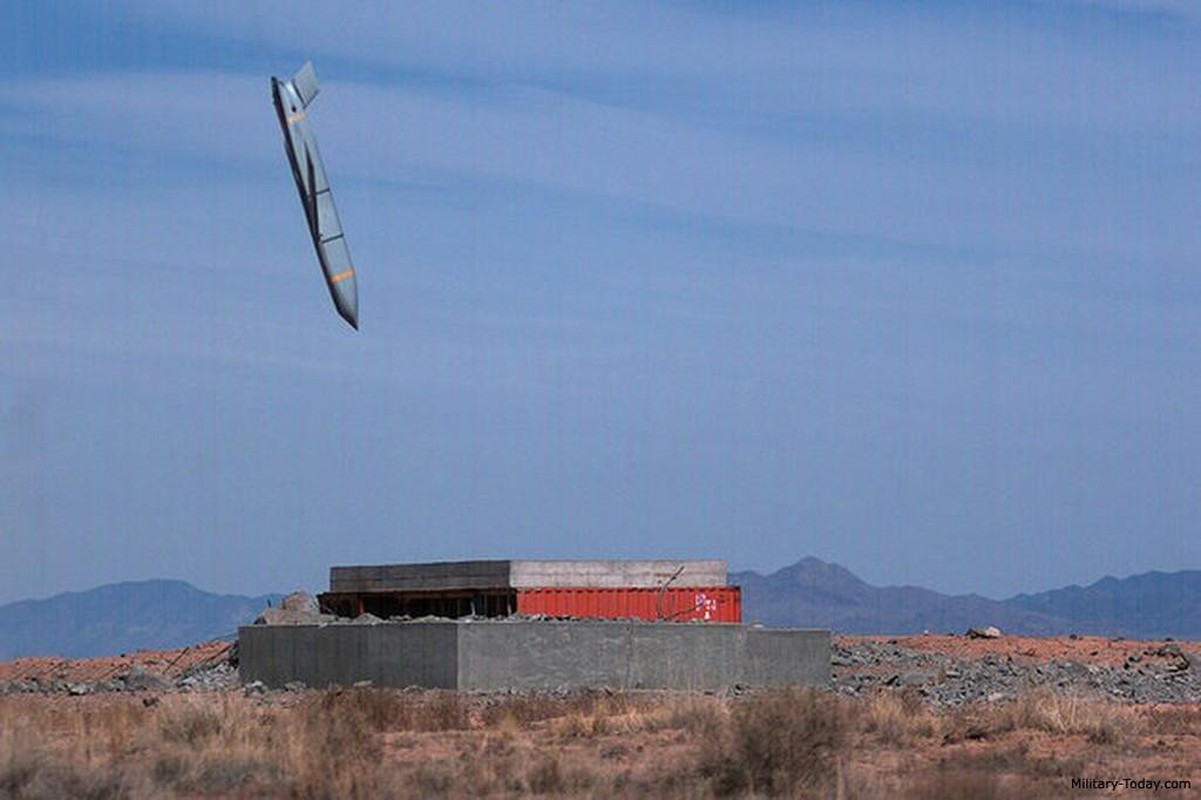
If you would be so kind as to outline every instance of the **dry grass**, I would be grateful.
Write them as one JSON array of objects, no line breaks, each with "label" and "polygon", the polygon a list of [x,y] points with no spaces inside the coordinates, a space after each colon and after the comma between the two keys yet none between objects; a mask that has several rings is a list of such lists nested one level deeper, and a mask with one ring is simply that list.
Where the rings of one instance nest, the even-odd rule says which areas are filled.
[{"label": "dry grass", "polygon": [[913,800],[997,800],[1005,798],[1038,796],[1027,780],[1021,777],[1008,778],[991,767],[973,765],[970,759],[965,763],[950,767],[944,766],[917,778],[904,796]]},{"label": "dry grass", "polygon": [[699,765],[702,774],[712,779],[714,791],[719,795],[765,794],[769,796],[805,794],[823,794],[834,785],[836,759],[845,739],[845,714],[834,696],[818,690],[782,689],[758,694],[731,708],[728,723],[720,726],[704,740]]},{"label": "dry grass", "polygon": [[1145,707],[1138,712],[1141,718],[1140,725],[1150,736],[1197,736],[1201,730],[1201,705],[1190,706],[1159,706]]},{"label": "dry grass", "polygon": [[1084,699],[1076,695],[1059,695],[1045,688],[1030,692],[1019,699],[1014,705],[1015,712],[1014,727],[1040,730],[1061,735],[1084,734],[1092,742],[1098,744],[1119,744],[1126,731],[1133,730],[1138,721],[1137,711],[1129,706],[1117,703]]},{"label": "dry grass", "polygon": [[902,746],[909,745],[918,740],[932,739],[940,736],[943,728],[943,719],[932,711],[922,700],[918,693],[910,691],[900,693],[884,692],[866,701],[865,720],[861,723],[866,731],[876,735],[881,743],[891,746]]},{"label": "dry grass", "polygon": [[1037,691],[1010,703],[985,704],[943,714],[933,712],[916,693],[888,694],[853,701],[821,691],[788,689],[759,692],[737,698],[681,693],[606,693],[488,695],[357,689],[249,699],[238,693],[161,695],[148,705],[138,696],[0,697],[0,798],[287,797],[295,798],[478,797],[904,797],[921,798],[1051,796],[1067,793],[1069,778],[1087,773],[1148,775],[1152,765],[1167,777],[1184,777],[1201,739],[1201,708],[1139,708]]},{"label": "dry grass", "polygon": [[1127,735],[1147,735],[1149,717],[1136,707],[1114,701],[1093,699],[1071,694],[1058,694],[1044,687],[1028,692],[1012,702],[967,707],[953,714],[947,722],[949,740],[994,738],[1015,731],[1038,731],[1060,736],[1084,735],[1090,743],[1101,745],[1120,745]]}]

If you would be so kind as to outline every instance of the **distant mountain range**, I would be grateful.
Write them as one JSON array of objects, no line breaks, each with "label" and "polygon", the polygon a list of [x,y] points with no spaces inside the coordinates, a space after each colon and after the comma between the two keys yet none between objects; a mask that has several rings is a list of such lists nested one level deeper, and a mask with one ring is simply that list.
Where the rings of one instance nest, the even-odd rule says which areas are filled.
[{"label": "distant mountain range", "polygon": [[1151,572],[1123,579],[1106,577],[1086,587],[1075,586],[996,601],[973,594],[952,596],[917,587],[877,587],[866,583],[841,566],[810,557],[765,576],[755,572],[730,572],[729,581],[742,587],[743,619],[771,626],[821,627],[847,633],[962,633],[969,627],[995,626],[1008,633],[1034,635],[1093,634],[1139,638],[1201,639],[1201,571]]},{"label": "distant mountain range", "polygon": [[73,658],[116,654],[141,649],[162,649],[183,646],[234,634],[238,625],[250,622],[271,601],[277,600],[279,595],[252,597],[213,594],[200,590],[185,582],[172,580],[149,580],[106,585],[86,591],[61,594],[44,600],[27,600],[0,606],[0,661],[28,655],[55,655]]},{"label": "distant mountain range", "polygon": [[[1123,579],[1106,577],[1086,587],[1074,586],[997,601],[975,595],[949,596],[918,587],[876,587],[864,582],[843,567],[810,557],[765,576],[755,572],[730,572],[730,583],[742,586],[743,620],[775,627],[821,627],[844,633],[906,634],[925,631],[961,633],[970,627],[996,626],[1008,633],[1033,635],[1094,634],[1148,639],[1169,637],[1201,641],[1201,571],[1151,572]],[[250,597],[207,593],[181,581],[152,580],[106,585],[92,590],[0,606],[0,661],[27,655],[56,655],[74,658],[181,646],[234,634],[238,625],[248,623],[280,595]]]}]

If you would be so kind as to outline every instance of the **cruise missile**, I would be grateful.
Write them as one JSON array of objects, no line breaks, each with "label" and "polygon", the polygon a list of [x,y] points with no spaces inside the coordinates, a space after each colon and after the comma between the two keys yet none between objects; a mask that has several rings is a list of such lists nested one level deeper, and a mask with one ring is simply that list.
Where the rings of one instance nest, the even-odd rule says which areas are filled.
[{"label": "cruise missile", "polygon": [[271,77],[271,91],[288,158],[317,256],[335,307],[342,318],[358,330],[358,300],[355,273],[316,141],[306,111],[320,90],[313,65],[308,61],[289,81]]}]

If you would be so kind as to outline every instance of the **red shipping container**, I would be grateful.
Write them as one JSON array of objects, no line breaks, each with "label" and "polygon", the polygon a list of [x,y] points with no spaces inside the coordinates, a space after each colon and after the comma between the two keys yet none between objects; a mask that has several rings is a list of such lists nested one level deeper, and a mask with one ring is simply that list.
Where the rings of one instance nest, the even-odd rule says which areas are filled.
[{"label": "red shipping container", "polygon": [[559,587],[519,589],[516,594],[516,612],[522,614],[542,614],[559,617],[688,621],[693,620],[730,623],[741,622],[740,589],[736,586],[718,586],[714,587],[620,588]]}]

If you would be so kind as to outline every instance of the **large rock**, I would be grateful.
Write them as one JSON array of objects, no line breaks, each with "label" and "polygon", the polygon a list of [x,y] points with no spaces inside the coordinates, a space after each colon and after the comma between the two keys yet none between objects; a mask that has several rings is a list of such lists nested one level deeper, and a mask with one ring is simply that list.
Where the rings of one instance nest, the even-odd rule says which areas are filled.
[{"label": "large rock", "polygon": [[287,611],[307,613],[316,615],[320,613],[319,603],[314,596],[306,591],[303,590],[290,593],[280,600],[279,608]]},{"label": "large rock", "polygon": [[306,591],[298,591],[285,596],[277,607],[269,607],[257,616],[253,624],[260,625],[312,624],[333,621],[337,617],[320,613],[319,605],[315,597]]}]

